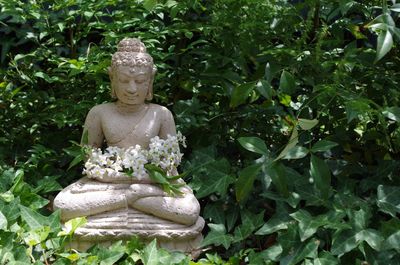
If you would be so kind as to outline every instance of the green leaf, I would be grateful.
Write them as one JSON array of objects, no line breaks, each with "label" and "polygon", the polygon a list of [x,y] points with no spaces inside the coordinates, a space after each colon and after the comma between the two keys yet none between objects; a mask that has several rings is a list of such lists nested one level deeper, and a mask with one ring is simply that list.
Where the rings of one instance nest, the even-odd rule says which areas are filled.
[{"label": "green leaf", "polygon": [[86,218],[84,217],[78,217],[67,221],[64,225],[64,226],[63,230],[58,233],[57,236],[69,236],[73,235],[77,228],[78,228],[85,225],[87,222]]},{"label": "green leaf", "polygon": [[48,224],[46,217],[22,205],[19,205],[20,213],[22,218],[28,226],[32,229],[37,229],[43,227],[43,226]]},{"label": "green leaf", "polygon": [[316,233],[318,228],[328,223],[327,216],[323,215],[316,217],[311,216],[306,210],[300,210],[296,212],[289,215],[299,222],[299,232],[300,238],[302,242],[306,240],[312,236]]},{"label": "green leaf", "polygon": [[398,107],[386,107],[382,112],[383,115],[388,118],[394,121],[399,122],[400,122],[400,108]]},{"label": "green leaf", "polygon": [[289,220],[283,220],[279,215],[271,218],[257,231],[254,233],[257,235],[267,235],[277,232],[275,231],[283,230],[288,228]]},{"label": "green leaf", "polygon": [[390,11],[391,10],[395,12],[400,12],[400,3],[396,3],[398,4],[394,4],[390,7]]},{"label": "green leaf", "polygon": [[283,250],[281,246],[278,244],[276,244],[262,251],[257,253],[253,252],[250,252],[249,257],[249,263],[250,265],[254,265],[265,264],[265,261],[277,261]]},{"label": "green leaf", "polygon": [[358,245],[357,241],[356,236],[353,231],[345,230],[334,235],[332,241],[331,253],[334,255],[341,255],[351,251],[351,250],[355,249]]},{"label": "green leaf", "polygon": [[391,32],[388,30],[384,31],[382,31],[378,34],[377,47],[377,53],[375,61],[378,61],[384,57],[391,49],[393,45],[393,40]]},{"label": "green leaf", "polygon": [[249,194],[253,188],[253,185],[254,181],[262,166],[261,164],[254,164],[245,168],[239,172],[239,176],[237,180],[235,185],[236,189],[236,200],[239,202],[245,199]]},{"label": "green leaf", "polygon": [[159,258],[157,246],[157,239],[155,239],[144,248],[143,253],[142,261],[144,265],[159,265]]},{"label": "green leaf", "polygon": [[239,138],[238,139],[239,144],[240,143],[242,147],[249,151],[264,155],[268,155],[270,153],[269,152],[265,143],[263,140],[257,137],[241,137]]},{"label": "green leaf", "polygon": [[270,63],[267,63],[265,67],[265,73],[264,77],[266,81],[270,84],[272,80],[272,73]]},{"label": "green leaf", "polygon": [[365,242],[372,248],[377,251],[379,251],[381,250],[381,246],[383,242],[384,238],[381,235],[379,231],[372,229],[366,229],[357,233],[355,237],[356,237],[357,242]]},{"label": "green leaf", "polygon": [[400,250],[400,231],[398,231],[394,233],[387,238],[384,243],[384,248],[387,249],[393,249]]},{"label": "green leaf", "polygon": [[311,151],[312,152],[314,153],[319,152],[324,152],[329,150],[338,145],[337,143],[327,140],[320,140],[312,146]]},{"label": "green leaf", "polygon": [[250,93],[255,87],[255,82],[248,82],[250,83],[245,83],[238,86],[234,88],[231,96],[230,107],[234,108],[246,102],[247,98],[248,98]]},{"label": "green leaf", "polygon": [[265,168],[265,172],[271,179],[279,193],[286,198],[289,197],[289,193],[288,188],[286,177],[286,171],[283,165],[279,162],[274,162],[270,164]]},{"label": "green leaf", "polygon": [[7,230],[7,224],[8,226],[7,218],[5,217],[1,211],[0,212],[0,230]]},{"label": "green leaf", "polygon": [[379,185],[377,189],[377,204],[380,210],[391,215],[391,216],[396,217],[396,214],[400,212],[400,187]]},{"label": "green leaf", "polygon": [[213,244],[216,246],[222,245],[227,249],[228,249],[233,240],[232,236],[228,234],[226,234],[226,230],[224,225],[222,224],[208,224],[208,225],[211,230],[204,239],[201,244],[201,247]]},{"label": "green leaf", "polygon": [[158,1],[156,0],[144,0],[143,3],[144,8],[149,11],[150,11],[156,6]]},{"label": "green leaf", "polygon": [[309,130],[316,126],[317,125],[319,121],[316,119],[311,120],[307,119],[303,119],[299,118],[298,121],[298,125],[299,125],[301,129],[305,130]]},{"label": "green leaf", "polygon": [[348,123],[349,123],[354,119],[359,117],[357,116],[365,116],[370,110],[369,102],[367,99],[363,98],[361,99],[359,99],[348,101],[345,106]]},{"label": "green leaf", "polygon": [[307,148],[301,146],[297,146],[297,145],[295,146],[289,150],[286,154],[282,159],[290,160],[295,159],[300,159],[306,157],[309,152]]},{"label": "green leaf", "polygon": [[285,147],[277,157],[274,161],[276,161],[284,157],[288,154],[290,150],[296,146],[298,142],[298,134],[297,127],[294,127],[290,138],[289,141]]},{"label": "green leaf", "polygon": [[314,265],[336,265],[340,264],[338,259],[331,254],[330,252],[322,251],[319,255],[317,259],[314,260]]},{"label": "green leaf", "polygon": [[314,155],[311,155],[310,172],[310,174],[313,179],[316,186],[319,190],[321,195],[325,200],[329,198],[330,194],[331,178],[331,174],[329,169],[325,161],[319,158]]},{"label": "green leaf", "polygon": [[217,193],[224,197],[227,191],[229,185],[235,182],[235,178],[229,174],[230,165],[227,159],[221,159],[212,163],[211,163],[206,166],[206,174],[203,176],[207,178],[202,184],[197,191],[196,196],[198,198],[202,198],[213,193]]},{"label": "green leaf", "polygon": [[285,94],[292,95],[295,91],[296,87],[295,80],[292,74],[284,70],[281,75],[280,80],[279,90],[283,92]]},{"label": "green leaf", "polygon": [[264,97],[269,100],[273,97],[275,93],[272,87],[267,81],[263,80],[262,80],[258,82],[257,82],[256,86],[256,90]]},{"label": "green leaf", "polygon": [[301,244],[295,251],[292,256],[293,257],[288,264],[289,265],[294,265],[301,261],[302,261],[306,258],[315,258],[317,255],[318,245],[319,247],[320,241],[318,240],[312,239],[306,244]]}]

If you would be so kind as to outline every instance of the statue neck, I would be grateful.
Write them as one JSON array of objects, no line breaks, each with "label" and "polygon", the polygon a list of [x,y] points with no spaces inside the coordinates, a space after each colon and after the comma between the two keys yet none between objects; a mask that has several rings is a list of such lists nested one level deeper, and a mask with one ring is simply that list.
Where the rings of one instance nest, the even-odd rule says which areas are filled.
[{"label": "statue neck", "polygon": [[118,100],[115,104],[116,104],[117,110],[122,113],[139,113],[141,110],[146,109],[147,109],[148,105],[144,103],[138,104],[126,104]]}]

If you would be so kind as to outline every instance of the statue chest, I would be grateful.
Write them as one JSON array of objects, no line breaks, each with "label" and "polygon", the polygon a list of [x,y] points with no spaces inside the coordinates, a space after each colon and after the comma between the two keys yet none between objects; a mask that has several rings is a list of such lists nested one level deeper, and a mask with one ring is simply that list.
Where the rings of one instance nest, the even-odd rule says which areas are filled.
[{"label": "statue chest", "polygon": [[122,148],[126,148],[130,146],[134,146],[138,144],[144,148],[148,147],[150,139],[158,135],[160,130],[161,124],[160,120],[156,113],[150,111],[143,117],[136,117],[132,115],[124,115],[114,116],[113,119],[104,119],[102,122],[102,129],[108,146],[117,146]]}]

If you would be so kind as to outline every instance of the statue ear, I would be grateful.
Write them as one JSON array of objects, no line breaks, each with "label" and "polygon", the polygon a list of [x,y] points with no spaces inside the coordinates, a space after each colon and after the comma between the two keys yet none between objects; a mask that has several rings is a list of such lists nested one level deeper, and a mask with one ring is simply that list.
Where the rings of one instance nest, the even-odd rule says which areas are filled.
[{"label": "statue ear", "polygon": [[157,71],[157,69],[154,65],[153,67],[150,79],[148,91],[146,96],[146,100],[150,101],[151,99],[152,101],[153,95],[153,84],[155,75]]},{"label": "statue ear", "polygon": [[111,93],[111,98],[115,99],[117,98],[113,84],[113,72],[111,67],[109,67],[107,68],[109,76],[111,83],[111,88],[110,95]]}]

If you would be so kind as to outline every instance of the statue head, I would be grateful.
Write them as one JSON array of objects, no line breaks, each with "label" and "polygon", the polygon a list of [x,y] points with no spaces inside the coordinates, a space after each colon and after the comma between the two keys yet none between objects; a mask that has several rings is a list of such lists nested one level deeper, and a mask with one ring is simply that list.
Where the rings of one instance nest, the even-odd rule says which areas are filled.
[{"label": "statue head", "polygon": [[152,57],[146,52],[146,48],[140,40],[136,38],[126,38],[118,43],[117,53],[113,53],[111,67],[108,69],[111,82],[111,96],[127,104],[138,104],[137,102],[142,103],[146,100],[151,100],[153,96],[153,82],[156,70],[154,66]]}]

